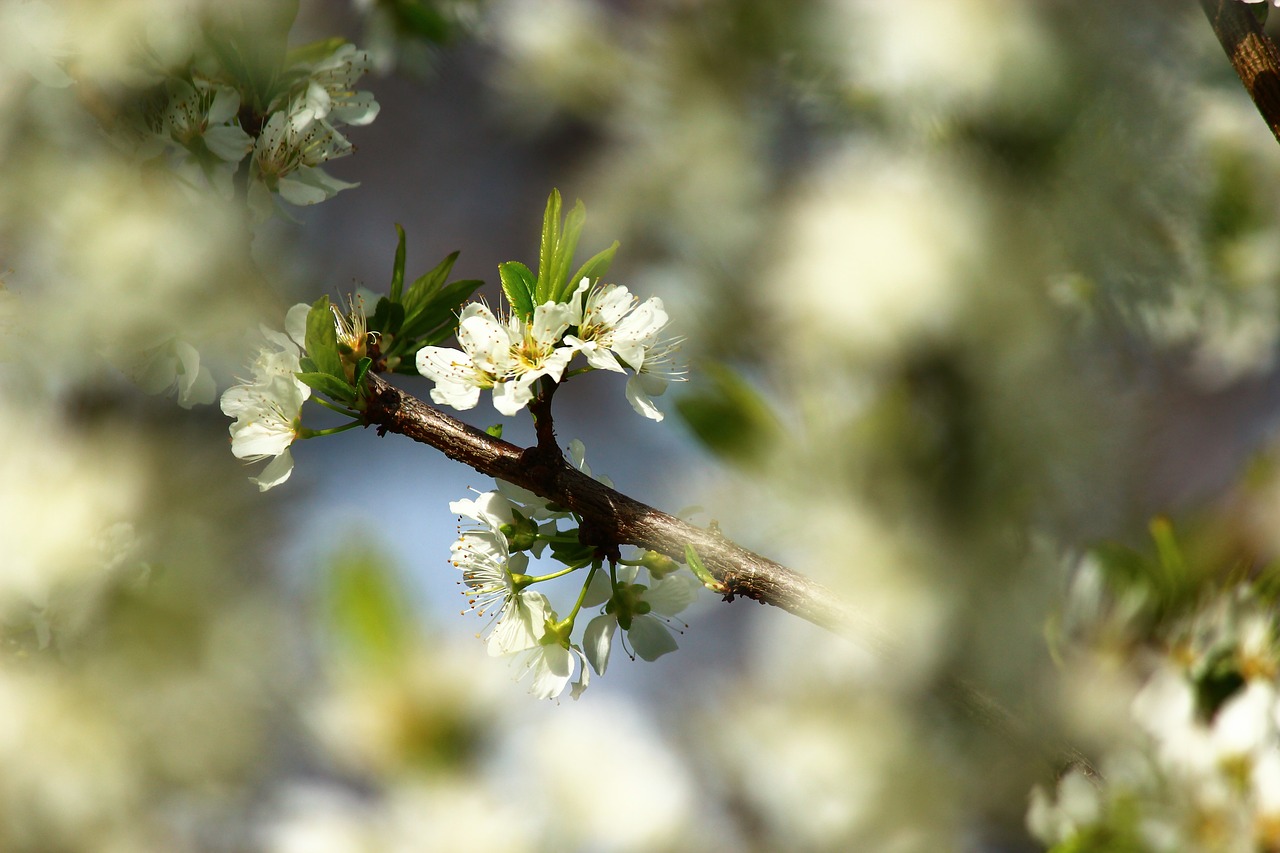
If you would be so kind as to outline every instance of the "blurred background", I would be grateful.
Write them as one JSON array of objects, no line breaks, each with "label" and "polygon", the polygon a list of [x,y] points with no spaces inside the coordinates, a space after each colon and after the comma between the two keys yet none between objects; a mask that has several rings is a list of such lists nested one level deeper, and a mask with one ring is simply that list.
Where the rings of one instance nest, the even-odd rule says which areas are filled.
[{"label": "blurred background", "polygon": [[[1051,786],[1067,743],[1094,761],[1141,738],[1128,711],[1170,624],[1233,573],[1259,575],[1276,554],[1274,435],[1280,404],[1275,358],[1280,300],[1280,150],[1234,75],[1197,4],[968,0],[891,4],[870,0],[755,0],[205,3],[4,1],[0,6],[0,268],[0,538],[9,554],[0,577],[0,849],[21,851],[772,850],[1039,850],[1024,822],[1033,785]],[[191,349],[219,393],[245,372],[258,323],[279,329],[290,304],[387,287],[401,223],[412,277],[461,249],[454,277],[485,279],[484,297],[498,303],[497,263],[536,260],[541,210],[552,187],[588,207],[581,257],[621,241],[609,280],[664,299],[691,375],[659,401],[668,416],[660,425],[636,416],[616,382],[590,374],[556,397],[559,438],[584,440],[590,465],[631,496],[694,520],[824,583],[863,615],[841,639],[775,609],[705,596],[681,616],[678,652],[651,663],[621,659],[577,701],[537,702],[477,640],[447,560],[458,522],[447,506],[492,482],[420,445],[365,429],[295,445],[293,478],[261,494],[231,453],[216,399],[190,400]],[[262,220],[228,194],[173,178],[183,164],[139,155],[158,86],[191,62],[196,21],[254,54],[340,35],[372,53],[374,69],[357,83],[381,104],[373,123],[343,130],[356,149],[324,170],[360,186]],[[1019,722],[993,727],[948,698],[957,681],[976,686]],[[505,420],[484,401],[461,417],[480,428]],[[530,444],[528,424],[512,419],[504,437]],[[428,381],[398,376],[399,386],[425,399]],[[1102,592],[1082,589],[1102,566]]]}]

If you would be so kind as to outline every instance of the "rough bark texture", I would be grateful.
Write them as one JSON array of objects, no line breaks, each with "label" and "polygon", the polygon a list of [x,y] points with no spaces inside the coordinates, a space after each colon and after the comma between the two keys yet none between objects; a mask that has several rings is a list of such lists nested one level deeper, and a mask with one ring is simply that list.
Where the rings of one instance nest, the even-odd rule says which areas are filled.
[{"label": "rough bark texture", "polygon": [[[683,563],[686,545],[691,545],[713,576],[727,587],[726,599],[743,597],[780,607],[815,624],[839,633],[847,633],[856,620],[825,587],[730,541],[714,529],[700,528],[633,499],[597,481],[568,465],[554,445],[541,441],[538,447],[523,449],[474,428],[397,389],[378,376],[370,374],[366,421],[379,427],[380,433],[395,432],[426,444],[485,475],[501,478],[574,511],[582,518],[581,533],[584,542],[612,554],[621,545],[632,545],[662,553]],[[868,636],[860,633],[858,639],[866,643]]]},{"label": "rough bark texture", "polygon": [[1273,41],[1265,35],[1251,5],[1237,0],[1201,0],[1201,4],[1218,39],[1247,91],[1276,138],[1280,142],[1280,52]]}]

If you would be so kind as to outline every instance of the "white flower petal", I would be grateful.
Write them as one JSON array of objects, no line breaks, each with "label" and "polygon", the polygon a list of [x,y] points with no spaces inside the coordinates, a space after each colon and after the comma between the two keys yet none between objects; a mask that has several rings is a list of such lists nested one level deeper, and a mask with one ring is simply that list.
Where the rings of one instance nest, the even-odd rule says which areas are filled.
[{"label": "white flower petal", "polygon": [[585,631],[583,639],[583,647],[586,658],[598,675],[604,675],[609,661],[613,636],[618,625],[617,618],[612,614],[601,614],[590,621]]},{"label": "white flower petal", "polygon": [[633,617],[631,627],[627,635],[636,654],[646,661],[652,661],[663,655],[676,650],[677,645],[672,632],[660,619],[648,614]]}]

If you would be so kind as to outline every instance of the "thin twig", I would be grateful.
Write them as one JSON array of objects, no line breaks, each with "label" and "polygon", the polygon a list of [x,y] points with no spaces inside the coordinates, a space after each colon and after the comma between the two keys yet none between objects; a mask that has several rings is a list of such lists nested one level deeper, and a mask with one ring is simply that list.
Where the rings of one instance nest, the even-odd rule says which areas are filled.
[{"label": "thin twig", "polygon": [[1280,52],[1275,44],[1264,32],[1251,7],[1239,0],[1201,0],[1201,4],[1217,37],[1239,77],[1276,139],[1280,142]]}]

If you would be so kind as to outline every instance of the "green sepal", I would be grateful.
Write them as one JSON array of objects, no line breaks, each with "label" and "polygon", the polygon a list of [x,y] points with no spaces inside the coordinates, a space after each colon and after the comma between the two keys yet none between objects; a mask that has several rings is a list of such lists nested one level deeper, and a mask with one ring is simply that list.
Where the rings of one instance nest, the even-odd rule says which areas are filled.
[{"label": "green sepal", "polygon": [[[516,260],[498,264],[499,273],[503,289],[513,310],[521,319],[528,321],[533,316],[535,305],[535,294],[538,284],[528,267]],[[536,304],[542,304],[540,299]]]},{"label": "green sepal", "polygon": [[317,371],[339,378],[345,383],[346,374],[341,356],[338,350],[334,319],[331,312],[329,298],[325,294],[313,304],[308,314],[306,324],[306,352],[315,365]]},{"label": "green sepal", "polygon": [[615,240],[612,245],[598,253],[586,262],[566,281],[562,293],[556,297],[556,301],[566,301],[584,277],[594,281],[603,277],[610,267],[620,243]]},{"label": "green sepal", "polygon": [[497,423],[485,428],[484,432],[494,438],[501,439],[503,434],[503,429],[504,425],[501,423]]},{"label": "green sepal", "polygon": [[709,450],[727,461],[743,466],[757,464],[765,450],[780,437],[782,430],[781,421],[761,394],[736,372],[724,364],[701,364],[699,373],[708,380],[698,392],[687,394],[677,400],[675,406],[678,414],[699,441]]},{"label": "green sepal", "polygon": [[318,372],[318,369],[314,361],[310,357],[303,355],[300,359],[300,371],[305,373]]},{"label": "green sepal", "polygon": [[551,555],[559,562],[569,565],[589,560],[595,554],[595,547],[579,543],[551,542]]},{"label": "green sepal", "polygon": [[686,544],[685,551],[685,560],[690,569],[706,588],[719,594],[728,594],[728,587],[722,582],[716,579],[705,566],[691,544]]},{"label": "green sepal", "polygon": [[397,234],[397,246],[393,263],[393,272],[389,291],[390,301],[397,303],[401,302],[404,278],[406,241],[406,235],[402,226],[396,222],[395,227]]},{"label": "green sepal", "polygon": [[366,356],[361,358],[357,363],[355,372],[354,387],[358,393],[363,387],[364,380],[373,362],[371,358]]},{"label": "green sepal", "polygon": [[[354,402],[357,396],[356,388],[344,380],[326,373],[314,373],[296,373],[297,379],[312,388],[337,401],[348,403]],[[361,359],[366,362],[369,359]]]}]

